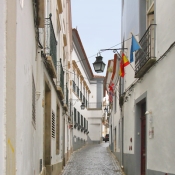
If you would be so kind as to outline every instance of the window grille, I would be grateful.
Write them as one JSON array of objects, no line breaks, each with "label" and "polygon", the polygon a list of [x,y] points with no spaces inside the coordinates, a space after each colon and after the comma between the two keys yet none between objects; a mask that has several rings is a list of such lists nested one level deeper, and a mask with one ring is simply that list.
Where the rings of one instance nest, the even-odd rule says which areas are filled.
[{"label": "window grille", "polygon": [[55,115],[52,111],[52,138],[55,138]]}]

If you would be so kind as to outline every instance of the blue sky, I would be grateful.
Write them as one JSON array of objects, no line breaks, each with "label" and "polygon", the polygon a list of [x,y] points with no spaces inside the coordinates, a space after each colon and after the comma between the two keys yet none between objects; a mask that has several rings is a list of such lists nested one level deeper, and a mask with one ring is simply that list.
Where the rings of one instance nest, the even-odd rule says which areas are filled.
[{"label": "blue sky", "polygon": [[[95,57],[100,50],[101,49],[107,49],[113,46],[116,46],[112,48],[120,48],[121,46],[116,44],[122,43],[121,42],[121,0],[87,0],[89,1],[81,0],[71,0],[72,10],[72,27],[77,29],[79,33],[81,40],[93,71],[95,75],[96,74],[93,69],[92,64],[96,59]],[[106,64],[107,68],[107,63],[109,59],[113,59],[114,52],[110,51],[106,51],[100,54],[103,58],[103,60]],[[106,74],[106,67],[104,72],[105,73],[97,74],[100,75],[104,75]]]}]

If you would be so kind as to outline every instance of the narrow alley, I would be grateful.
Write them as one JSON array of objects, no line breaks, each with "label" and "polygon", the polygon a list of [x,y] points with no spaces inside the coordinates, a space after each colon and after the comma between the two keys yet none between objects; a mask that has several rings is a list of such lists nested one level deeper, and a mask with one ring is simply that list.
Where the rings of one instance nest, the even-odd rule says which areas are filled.
[{"label": "narrow alley", "polygon": [[67,164],[64,168],[62,175],[123,175],[123,174],[119,166],[117,161],[114,157],[113,155],[108,148],[109,144],[110,143],[100,143],[102,144],[98,144],[88,145],[78,150],[71,155],[70,159]]}]

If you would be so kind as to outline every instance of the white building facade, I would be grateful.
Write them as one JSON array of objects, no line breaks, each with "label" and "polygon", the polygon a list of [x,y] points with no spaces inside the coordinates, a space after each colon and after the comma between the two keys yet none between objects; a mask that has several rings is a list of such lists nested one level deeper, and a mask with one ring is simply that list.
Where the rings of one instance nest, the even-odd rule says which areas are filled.
[{"label": "white building facade", "polygon": [[0,22],[3,26],[0,28],[1,38],[0,45],[1,45],[0,76],[1,85],[0,92],[2,99],[0,103],[0,119],[1,123],[0,136],[0,174],[4,175],[9,174],[40,174],[44,175],[49,174],[58,175],[67,161],[72,150],[71,135],[72,130],[68,128],[71,121],[68,102],[69,90],[69,75],[65,71],[71,56],[72,48],[72,34],[70,1],[64,1],[60,0],[56,1],[22,1],[1,1],[1,12],[2,18]]},{"label": "white building facade", "polygon": [[[85,52],[79,35],[77,30],[73,28],[73,41],[72,64],[71,68],[72,76],[72,101],[74,105],[73,108],[74,121],[73,132],[73,149],[76,150],[82,146],[87,143],[100,143],[102,134],[102,124],[101,120],[103,91],[103,82],[104,76],[97,76],[93,75],[88,59]],[[85,109],[82,111],[80,107],[83,102],[85,105]]]},{"label": "white building facade", "polygon": [[[175,119],[173,115],[175,111],[173,104],[175,100],[175,96],[172,92],[172,88],[175,83],[174,79],[170,76],[174,74],[175,68],[174,70],[175,38],[173,36],[175,29],[175,25],[173,17],[175,13],[173,9],[175,2],[171,0],[165,3],[163,0],[156,1],[152,0],[145,1],[139,0],[132,1],[128,0],[122,0],[122,34],[121,39],[123,41],[123,48],[127,48],[129,49],[124,51],[129,60],[130,59],[131,37],[131,31],[140,44],[142,48],[134,54],[134,62],[126,67],[125,68],[125,76],[121,79],[120,88],[121,92],[119,97],[123,100],[121,106],[122,111],[121,115],[122,121],[122,136],[120,140],[122,147],[117,156],[120,161],[120,163],[124,168],[125,173],[131,175],[150,175],[175,174],[175,168],[174,164],[175,160],[175,153],[174,149],[175,145],[175,141],[173,138],[173,134],[175,130],[173,126]],[[131,68],[133,67],[135,71]]]}]

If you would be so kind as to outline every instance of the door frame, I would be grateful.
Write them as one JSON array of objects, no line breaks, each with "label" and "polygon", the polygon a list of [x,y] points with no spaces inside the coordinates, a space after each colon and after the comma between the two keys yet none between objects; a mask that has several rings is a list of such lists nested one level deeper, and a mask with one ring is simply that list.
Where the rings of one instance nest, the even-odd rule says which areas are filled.
[{"label": "door frame", "polygon": [[[146,173],[146,150],[147,146],[146,137],[146,130],[147,126],[146,121],[146,114],[145,116],[146,108],[146,102],[144,101],[140,106],[141,110],[140,117],[140,123],[141,131],[140,135],[141,139],[140,138],[141,144],[140,156],[141,162],[141,175],[145,175]],[[144,173],[143,171],[144,168]]]}]

